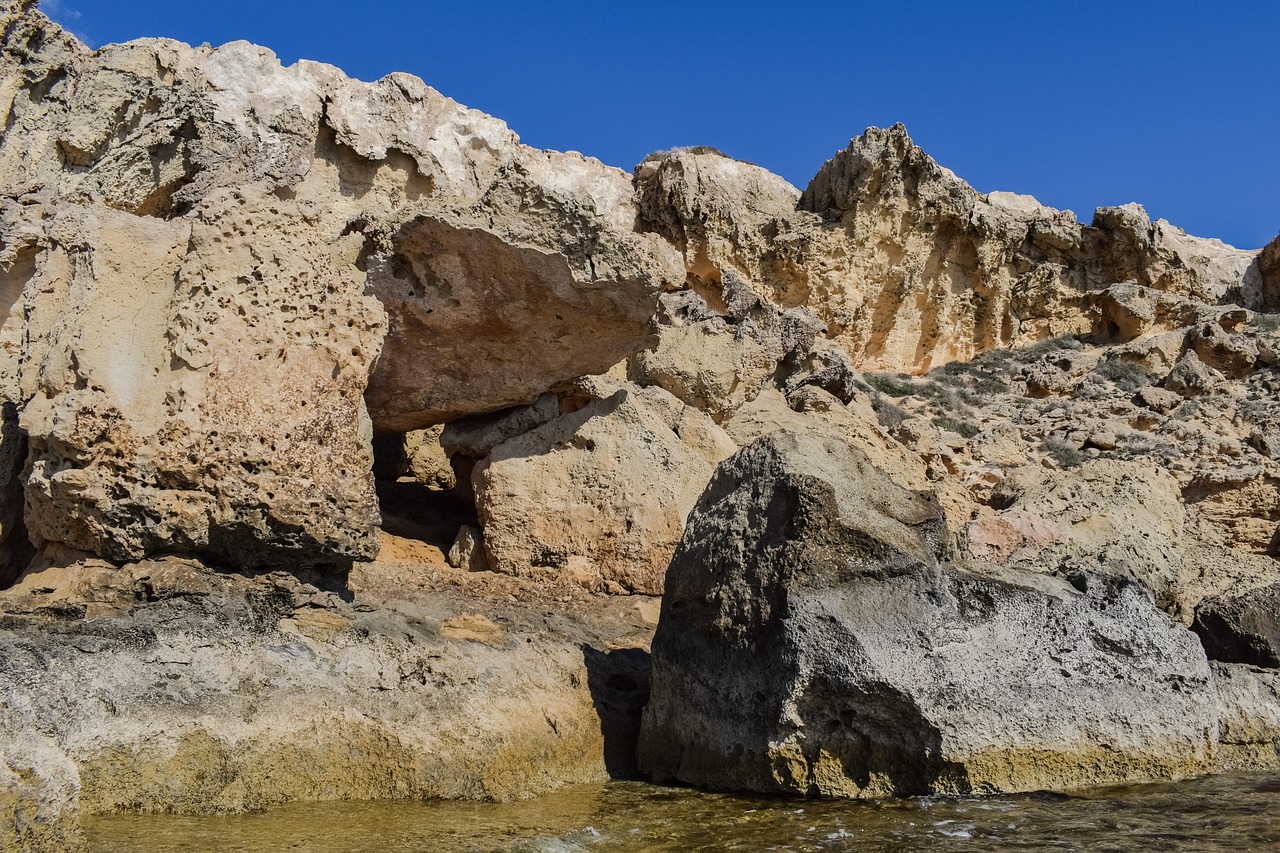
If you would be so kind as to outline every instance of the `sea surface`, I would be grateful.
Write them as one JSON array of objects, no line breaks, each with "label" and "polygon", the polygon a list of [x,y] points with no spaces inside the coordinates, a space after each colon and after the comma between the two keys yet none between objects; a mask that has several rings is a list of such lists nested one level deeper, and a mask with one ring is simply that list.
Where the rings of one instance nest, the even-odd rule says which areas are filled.
[{"label": "sea surface", "polygon": [[515,803],[415,802],[293,804],[250,815],[221,817],[119,816],[89,818],[85,822],[88,848],[96,853],[163,853],[167,851],[302,851],[309,853],[453,853],[457,851],[509,851],[515,853],[605,853],[625,851],[983,851],[1280,851],[1280,774],[1221,776],[1176,783],[1102,788],[1065,794],[1037,794],[980,798],[926,798],[892,801],[829,801],[773,799],[713,794],[627,782],[572,787],[540,798]]}]

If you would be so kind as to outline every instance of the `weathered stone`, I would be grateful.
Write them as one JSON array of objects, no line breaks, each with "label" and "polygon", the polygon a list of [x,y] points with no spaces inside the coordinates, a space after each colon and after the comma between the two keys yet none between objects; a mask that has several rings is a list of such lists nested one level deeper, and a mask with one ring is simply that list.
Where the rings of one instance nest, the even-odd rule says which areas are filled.
[{"label": "weathered stone", "polygon": [[1192,302],[1218,302],[1235,293],[1252,299],[1259,280],[1254,253],[1188,235],[1163,220],[1152,223],[1139,205],[1099,209],[1090,228],[1083,227],[1069,211],[1055,211],[1026,196],[1004,193],[980,194],[914,146],[901,125],[888,129],[870,129],[824,166],[795,204],[794,189],[756,167],[713,154],[674,152],[652,158],[634,171],[640,210],[645,224],[673,242],[684,254],[689,284],[713,304],[725,270],[734,271],[780,306],[810,308],[861,368],[916,372],[992,349],[1107,327],[1091,294],[1128,279],[1148,297],[1197,310]]},{"label": "weathered stone", "polygon": [[688,291],[663,296],[659,344],[651,350],[641,352],[631,359],[627,375],[636,382],[662,387],[682,401],[708,412],[721,422],[742,405],[752,400],[772,380],[779,380],[784,361],[792,369],[799,366],[814,347],[815,335],[822,330],[821,323],[804,309],[780,309],[762,299],[733,270],[725,270],[720,281],[724,314],[715,313],[696,292]]},{"label": "weathered stone", "polygon": [[1256,297],[1246,302],[1256,310],[1264,312],[1280,313],[1280,236],[1277,236],[1262,250],[1257,259],[1258,273],[1258,284]]},{"label": "weathered stone", "polygon": [[1198,325],[1191,334],[1189,342],[1201,361],[1230,378],[1238,379],[1253,371],[1259,358],[1259,348],[1256,341],[1246,336],[1228,334],[1219,323],[1208,322]]},{"label": "weathered stone", "polygon": [[1223,539],[1234,549],[1275,556],[1280,554],[1280,472],[1262,466],[1241,465],[1207,470],[1192,476],[1183,489],[1182,499],[1220,529]]},{"label": "weathered stone", "polygon": [[1184,328],[1199,321],[1205,315],[1205,305],[1176,293],[1170,293],[1131,281],[1124,281],[1089,295],[1089,310],[1096,316],[1092,333],[1094,338],[1103,342],[1124,344],[1139,338]]},{"label": "weathered stone", "polygon": [[[31,396],[20,417],[30,448],[26,493],[28,530],[34,543],[58,542],[120,560],[177,551],[243,566],[288,562],[334,562],[376,555],[378,521],[368,423],[362,398],[370,365],[379,353],[385,320],[380,305],[361,294],[357,270],[342,265],[305,221],[298,203],[231,192],[208,199],[198,215],[174,223],[97,207],[67,208],[48,222],[48,246],[29,289],[25,373]],[[282,230],[255,229],[251,222],[270,215]]]},{"label": "weathered stone", "polygon": [[436,489],[453,489],[456,485],[456,475],[442,446],[441,441],[444,425],[439,425],[423,430],[417,430],[404,434],[404,451],[406,458],[406,473],[418,482]]},{"label": "weathered stone", "polygon": [[[1189,613],[1197,601],[1182,599],[1179,589],[1187,523],[1177,481],[1167,472],[1139,463],[1111,460],[1088,462],[1075,470],[1051,472],[1029,467],[1015,471],[998,486],[991,501],[1001,507],[1000,517],[1059,531],[1056,538],[1032,537],[1017,553],[1019,567],[1055,571],[1065,568],[1126,576],[1146,585],[1162,608],[1173,609],[1179,604]],[[975,555],[1005,564],[1013,555],[982,553]]]},{"label": "weathered stone", "polygon": [[[366,85],[330,67],[306,61],[284,68],[270,51],[237,41],[216,49],[149,39],[90,51],[30,7],[9,5],[0,18],[6,130],[0,141],[0,264],[6,313],[4,401],[16,404],[30,446],[25,513],[34,543],[59,542],[122,560],[178,551],[237,566],[332,564],[375,555],[378,518],[369,429],[397,433],[532,400],[556,382],[605,369],[649,343],[657,292],[684,281],[677,252],[654,235],[638,233],[629,176],[587,157],[530,150],[500,121],[456,104],[407,74]],[[14,529],[12,489],[0,503],[0,538]],[[9,417],[0,465],[23,452]]]},{"label": "weathered stone", "polygon": [[1222,385],[1224,378],[1220,372],[1202,362],[1194,351],[1187,351],[1162,382],[1164,387],[1181,395],[1186,398],[1198,397],[1211,392]]},{"label": "weathered stone", "polygon": [[[583,651],[615,639],[614,648],[632,648],[631,631],[645,644],[649,630],[629,599],[601,599],[564,585],[542,594],[530,583],[484,593],[486,578],[396,557],[360,565],[353,580],[354,601],[281,571],[248,577],[171,559],[116,566],[95,562],[47,569],[0,593],[0,801],[18,826],[0,818],[0,844],[10,852],[13,831],[36,834],[35,852],[75,849],[59,835],[76,827],[76,800],[83,814],[145,813],[222,814],[252,811],[289,801],[456,798],[518,801],[574,782],[607,782],[602,730],[590,686],[603,673]],[[559,597],[562,616],[548,623],[548,605]],[[507,592],[532,598],[518,603]]]},{"label": "weathered stone", "polygon": [[560,415],[560,404],[555,394],[548,393],[540,396],[530,404],[455,420],[444,426],[441,435],[441,445],[444,453],[450,457],[461,454],[478,460],[488,455],[496,447],[506,441],[536,428]]},{"label": "weathered stone", "polygon": [[447,556],[448,563],[453,567],[469,571],[483,571],[489,569],[484,547],[482,532],[468,525],[463,525],[460,529],[454,542]]},{"label": "weathered stone", "polygon": [[[760,283],[770,280],[770,266],[775,262],[779,232],[788,230],[796,220],[817,221],[814,216],[795,212],[801,192],[781,178],[760,167],[715,153],[679,149],[650,156],[633,170],[637,203],[644,225],[675,245],[684,256],[688,287],[702,296],[717,311],[724,310],[723,277],[729,271],[742,280]],[[796,299],[783,297],[773,300],[781,305],[797,305]]]},{"label": "weathered stone", "polygon": [[[509,227],[516,235],[498,235],[478,226],[464,227],[443,219],[422,216],[405,224],[392,236],[390,253],[369,266],[369,288],[389,309],[388,347],[371,380],[368,401],[378,429],[407,430],[468,414],[527,403],[552,384],[585,374],[599,373],[653,342],[651,324],[661,280],[651,270],[664,268],[658,242],[637,237],[614,248],[604,227],[617,215],[613,210],[594,211],[592,192],[613,179],[625,184],[623,176],[592,160],[541,165],[547,181],[579,179],[578,197],[557,200],[550,187],[522,174],[528,185],[501,189],[554,204],[559,218],[544,222],[514,220]],[[424,381],[423,370],[432,371],[432,381]],[[625,195],[608,200],[624,205]],[[576,253],[580,269],[569,265]],[[572,227],[585,219],[587,229]],[[486,198],[480,204],[498,204]]]},{"label": "weathered stone", "polygon": [[1183,402],[1183,397],[1175,391],[1154,386],[1148,386],[1141,389],[1137,395],[1142,404],[1157,412],[1166,413],[1178,407]]},{"label": "weathered stone", "polygon": [[[78,807],[80,781],[75,765],[50,738],[30,728],[20,727],[33,721],[20,714],[0,712],[0,721],[4,722],[3,735],[0,739],[0,847],[11,853],[45,853],[51,851],[74,853],[83,849]],[[20,697],[11,697],[6,702],[21,701]]]},{"label": "weathered stone", "polygon": [[777,434],[750,446],[722,464],[696,508],[669,571],[663,610],[653,647],[652,698],[644,713],[639,762],[657,780],[677,780],[713,788],[849,796],[1040,789],[1132,779],[1194,775],[1211,766],[1218,715],[1208,665],[1195,636],[1171,623],[1132,580],[1079,573],[1065,581],[1016,571],[992,576],[942,564],[945,525],[936,504],[896,487],[862,455],[837,441]]},{"label": "weathered stone", "polygon": [[1221,716],[1219,726],[1220,735],[1219,758],[1223,772],[1252,772],[1280,767],[1280,673],[1245,665],[1211,662]]},{"label": "weathered stone", "polygon": [[1280,583],[1247,591],[1241,595],[1205,599],[1195,609],[1195,620],[1191,627],[1200,637],[1210,659],[1280,669]]},{"label": "weathered stone", "polygon": [[[685,518],[710,477],[714,464],[734,451],[734,445],[704,414],[692,410],[657,389],[641,390],[627,387],[499,445],[476,466],[472,479],[490,567],[495,571],[524,577],[536,572],[571,577],[590,587],[653,593],[661,591],[663,574],[682,532]],[[645,397],[656,393],[676,404],[669,408],[650,404]],[[705,420],[700,431],[693,423],[683,427],[679,419]]]}]

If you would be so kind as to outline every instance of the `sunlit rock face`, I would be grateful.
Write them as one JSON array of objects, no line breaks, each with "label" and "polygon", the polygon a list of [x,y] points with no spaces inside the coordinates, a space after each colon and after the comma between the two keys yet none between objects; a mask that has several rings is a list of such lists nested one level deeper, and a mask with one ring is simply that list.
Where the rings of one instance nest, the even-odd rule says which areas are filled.
[{"label": "sunlit rock face", "polygon": [[781,306],[811,308],[861,368],[918,372],[997,348],[1090,330],[1088,293],[1131,279],[1144,286],[1204,302],[1234,301],[1264,310],[1267,292],[1255,251],[1237,250],[1216,240],[1193,237],[1162,220],[1152,222],[1140,205],[1098,209],[1090,226],[1079,223],[1073,213],[1045,207],[1030,196],[1004,192],[981,194],[914,145],[901,124],[887,129],[871,128],[826,163],[802,193],[761,168],[712,153],[680,151],[652,158],[634,171],[644,221],[683,250],[690,287],[716,293],[726,269],[744,277]]},{"label": "sunlit rock face", "polygon": [[17,485],[25,486],[26,528],[34,544],[61,543],[119,560],[182,552],[233,565],[340,563],[376,555],[378,519],[370,444],[372,430],[403,431],[531,400],[555,382],[603,370],[648,344],[658,290],[681,279],[676,252],[655,236],[638,234],[628,176],[586,157],[529,150],[502,122],[456,104],[407,74],[361,84],[329,66],[304,61],[285,68],[265,49],[239,41],[214,49],[151,39],[90,51],[22,2],[1,17],[4,130],[0,143],[0,292],[3,297],[6,417],[0,475],[8,485],[0,512],[0,534],[19,529]]}]

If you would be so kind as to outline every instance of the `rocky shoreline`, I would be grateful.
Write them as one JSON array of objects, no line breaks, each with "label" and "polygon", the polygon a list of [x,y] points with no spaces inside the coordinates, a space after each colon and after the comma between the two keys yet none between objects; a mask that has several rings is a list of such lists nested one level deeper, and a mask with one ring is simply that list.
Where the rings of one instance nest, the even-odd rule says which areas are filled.
[{"label": "rocky shoreline", "polygon": [[23,0],[0,4],[0,361],[0,846],[18,850],[76,849],[80,813],[233,813],[296,800],[532,797],[570,783],[628,777],[775,794],[866,797],[1052,789],[1280,767],[1280,238],[1255,252],[1192,236],[1132,205],[1098,210],[1089,225],[1014,193],[979,193],[914,145],[903,128],[869,129],[826,163],[803,192],[765,170],[702,148],[655,153],[628,174],[577,154],[532,150],[499,120],[454,103],[407,74],[364,84],[316,62],[283,67],[269,51],[243,42],[197,48],[158,38],[89,50]]}]

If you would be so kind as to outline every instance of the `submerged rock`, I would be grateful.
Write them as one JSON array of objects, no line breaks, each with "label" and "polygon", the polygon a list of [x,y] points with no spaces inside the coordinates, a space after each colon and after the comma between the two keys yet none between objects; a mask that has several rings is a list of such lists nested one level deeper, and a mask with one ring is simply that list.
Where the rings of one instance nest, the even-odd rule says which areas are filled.
[{"label": "submerged rock", "polygon": [[1218,721],[1208,663],[1196,638],[1159,611],[1144,588],[1128,579],[1080,573],[1065,579],[945,563],[945,524],[936,503],[896,486],[860,452],[834,439],[774,433],[722,463],[694,512],[671,566],[653,653],[652,698],[645,712],[640,743],[640,766],[659,781],[680,781],[713,788],[846,796],[868,796],[1034,790],[1127,780],[1189,776],[1212,768]]}]

